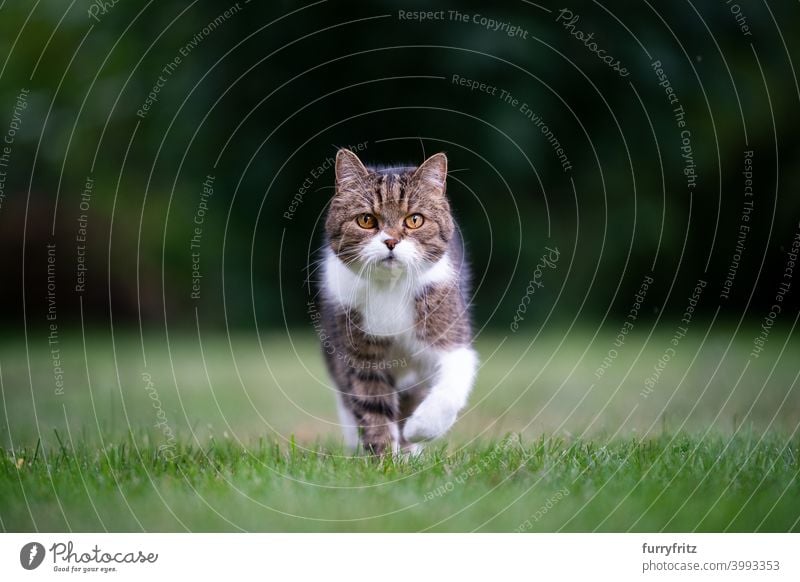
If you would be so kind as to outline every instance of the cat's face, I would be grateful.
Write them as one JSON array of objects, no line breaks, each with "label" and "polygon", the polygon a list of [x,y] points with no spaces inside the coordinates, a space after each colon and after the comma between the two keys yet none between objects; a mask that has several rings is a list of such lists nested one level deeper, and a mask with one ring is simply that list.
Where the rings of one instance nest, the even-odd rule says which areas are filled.
[{"label": "cat's face", "polygon": [[433,155],[417,168],[396,168],[376,170],[366,168],[352,151],[341,149],[336,156],[336,191],[326,218],[326,230],[332,251],[356,273],[373,273],[405,271],[414,274],[429,268],[444,255],[453,234],[454,226],[445,192],[447,157],[441,153]]}]

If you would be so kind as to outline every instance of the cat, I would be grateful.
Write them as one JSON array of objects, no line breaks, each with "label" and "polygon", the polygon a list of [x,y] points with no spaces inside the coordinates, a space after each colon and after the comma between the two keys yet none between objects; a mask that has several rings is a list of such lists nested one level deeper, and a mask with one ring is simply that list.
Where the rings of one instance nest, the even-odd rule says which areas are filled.
[{"label": "cat", "polygon": [[473,348],[469,306],[469,275],[463,245],[446,196],[447,158],[443,152],[431,156],[418,167],[367,168],[353,151],[340,149],[335,160],[335,192],[326,216],[320,294],[321,322],[328,340],[323,351],[328,370],[338,389],[337,404],[346,447],[355,450],[360,442],[366,451],[375,455],[394,453],[418,454],[422,443],[442,436],[452,427],[460,410],[465,406],[476,377],[479,358]]}]

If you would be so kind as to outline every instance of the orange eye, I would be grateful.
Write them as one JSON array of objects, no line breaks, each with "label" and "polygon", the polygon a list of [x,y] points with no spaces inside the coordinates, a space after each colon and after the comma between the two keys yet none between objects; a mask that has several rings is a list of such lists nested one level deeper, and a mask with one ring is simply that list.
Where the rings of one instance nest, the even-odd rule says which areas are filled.
[{"label": "orange eye", "polygon": [[424,217],[420,214],[416,213],[408,216],[405,220],[405,224],[408,228],[412,229],[416,229],[420,227],[424,222]]},{"label": "orange eye", "polygon": [[376,227],[377,223],[376,218],[370,214],[366,213],[358,216],[356,220],[359,226],[364,229],[372,229]]}]

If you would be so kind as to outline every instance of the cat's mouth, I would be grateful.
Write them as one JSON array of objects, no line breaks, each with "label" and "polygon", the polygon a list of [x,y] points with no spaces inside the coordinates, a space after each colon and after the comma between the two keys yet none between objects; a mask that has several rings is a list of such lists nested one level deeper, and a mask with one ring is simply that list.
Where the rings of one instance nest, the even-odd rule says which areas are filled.
[{"label": "cat's mouth", "polygon": [[394,253],[390,253],[379,261],[381,265],[387,268],[393,269],[401,267],[403,263],[399,259]]}]

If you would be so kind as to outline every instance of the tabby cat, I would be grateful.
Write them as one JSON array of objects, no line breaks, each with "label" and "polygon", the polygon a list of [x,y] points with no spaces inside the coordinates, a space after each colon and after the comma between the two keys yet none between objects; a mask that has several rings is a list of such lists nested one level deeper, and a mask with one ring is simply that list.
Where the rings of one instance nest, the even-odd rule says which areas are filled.
[{"label": "tabby cat", "polygon": [[338,389],[338,409],[347,447],[356,448],[360,440],[368,453],[419,452],[420,443],[443,435],[452,427],[460,410],[465,406],[477,372],[477,355],[473,349],[468,304],[468,273],[463,246],[446,197],[447,158],[442,152],[431,156],[418,167],[366,168],[356,154],[344,148],[337,153],[335,165],[335,193],[328,210],[320,292],[322,321],[327,340],[324,352],[328,369]]}]

